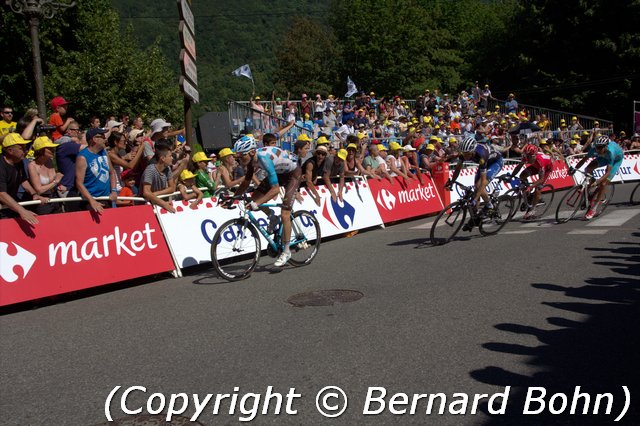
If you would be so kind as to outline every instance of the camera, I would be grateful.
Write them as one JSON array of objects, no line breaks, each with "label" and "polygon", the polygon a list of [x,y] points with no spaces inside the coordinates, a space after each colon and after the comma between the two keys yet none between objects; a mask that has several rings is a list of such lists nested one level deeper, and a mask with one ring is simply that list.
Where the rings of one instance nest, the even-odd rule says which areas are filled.
[{"label": "camera", "polygon": [[38,136],[45,136],[43,135],[50,136],[56,129],[56,125],[42,124],[39,123],[35,125],[33,133]]}]

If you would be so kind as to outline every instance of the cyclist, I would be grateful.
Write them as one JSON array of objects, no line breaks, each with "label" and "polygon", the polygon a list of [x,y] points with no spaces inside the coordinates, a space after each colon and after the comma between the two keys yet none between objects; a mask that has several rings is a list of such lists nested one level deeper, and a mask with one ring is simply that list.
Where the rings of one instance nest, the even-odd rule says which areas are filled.
[{"label": "cyclist", "polygon": [[539,177],[536,181],[531,183],[531,189],[539,189],[533,192],[533,198],[529,208],[524,216],[524,220],[536,219],[535,208],[540,200],[541,194],[539,191],[549,178],[553,168],[553,161],[550,155],[539,152],[538,147],[532,144],[526,144],[522,150],[522,160],[513,171],[511,175],[515,177],[523,166],[527,165],[520,175],[518,179],[525,180],[531,176],[536,175]]},{"label": "cyclist", "polygon": [[234,150],[239,156],[239,160],[247,169],[246,176],[234,194],[238,195],[243,194],[248,188],[255,173],[266,173],[266,176],[252,194],[252,201],[246,205],[253,211],[260,210],[259,206],[278,195],[282,185],[285,189],[281,211],[281,218],[283,230],[282,245],[284,249],[273,265],[280,268],[285,265],[291,257],[289,244],[291,233],[291,212],[297,190],[302,178],[302,172],[298,158],[305,156],[309,146],[308,141],[296,141],[295,146],[295,155],[276,147],[268,147],[258,148],[253,136],[244,135],[234,145]]},{"label": "cyclist", "polygon": [[597,137],[588,151],[585,157],[581,159],[576,166],[569,169],[569,174],[573,175],[577,169],[581,168],[584,163],[590,158],[596,159],[587,164],[586,173],[591,175],[594,169],[600,167],[606,167],[605,173],[592,184],[598,188],[596,193],[592,200],[589,209],[584,217],[585,220],[591,220],[595,215],[595,208],[605,192],[607,184],[608,186],[617,173],[622,163],[624,156],[623,150],[607,136],[602,135]]},{"label": "cyclist", "polygon": [[[475,178],[475,202],[476,206],[481,196],[485,203],[484,208],[487,210],[494,208],[486,191],[487,184],[499,173],[503,165],[503,158],[501,154],[490,146],[483,144],[478,144],[477,140],[473,137],[466,137],[459,146],[460,150],[459,159],[452,177],[445,186],[450,190],[453,182],[457,179],[463,166],[464,161],[472,161],[478,164],[477,172]],[[470,231],[474,225],[471,219],[462,229],[466,231]]]}]

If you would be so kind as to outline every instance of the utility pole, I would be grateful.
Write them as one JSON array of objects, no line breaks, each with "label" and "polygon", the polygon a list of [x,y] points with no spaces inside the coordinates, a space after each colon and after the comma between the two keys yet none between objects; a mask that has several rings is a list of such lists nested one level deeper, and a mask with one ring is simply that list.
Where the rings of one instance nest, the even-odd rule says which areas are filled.
[{"label": "utility pole", "polygon": [[41,19],[49,19],[53,18],[58,10],[67,9],[76,5],[76,0],[61,0],[57,1],[49,0],[6,0],[6,4],[12,9],[14,13],[24,15],[28,21],[30,29],[30,35],[32,43],[33,70],[36,92],[36,98],[39,117],[46,119],[46,110],[44,94],[44,86],[39,41],[39,28]]}]

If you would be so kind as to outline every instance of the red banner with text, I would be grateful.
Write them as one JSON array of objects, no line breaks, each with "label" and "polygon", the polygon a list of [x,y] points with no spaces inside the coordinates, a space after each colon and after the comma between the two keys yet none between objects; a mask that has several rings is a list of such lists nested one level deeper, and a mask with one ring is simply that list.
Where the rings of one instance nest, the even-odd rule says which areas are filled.
[{"label": "red banner with text", "polygon": [[444,207],[440,197],[432,180],[428,175],[422,174],[422,183],[420,183],[417,178],[406,180],[401,177],[392,177],[393,183],[386,179],[379,180],[373,179],[369,179],[368,181],[372,194],[381,217],[384,223],[386,223],[421,216],[440,211]]},{"label": "red banner with text", "polygon": [[19,219],[0,219],[0,306],[26,301],[173,270],[174,265],[163,235],[151,206],[150,205],[105,210],[101,216],[86,211],[62,214],[39,216],[39,223],[31,227]]}]

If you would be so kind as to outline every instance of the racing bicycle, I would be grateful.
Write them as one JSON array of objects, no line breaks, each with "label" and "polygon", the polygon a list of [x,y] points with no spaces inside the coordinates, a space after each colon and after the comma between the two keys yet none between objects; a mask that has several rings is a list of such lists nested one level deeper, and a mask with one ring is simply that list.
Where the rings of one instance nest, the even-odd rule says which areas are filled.
[{"label": "racing bicycle", "polygon": [[499,190],[494,190],[489,196],[493,205],[491,209],[483,208],[476,212],[475,199],[475,188],[465,186],[453,180],[452,185],[456,185],[462,189],[463,193],[459,199],[445,207],[437,216],[431,228],[430,235],[432,245],[440,245],[445,244],[452,240],[462,227],[468,214],[473,227],[477,225],[481,234],[485,236],[494,235],[503,228],[510,219],[514,201],[514,198],[498,197]]},{"label": "racing bicycle", "polygon": [[[584,172],[576,168],[576,173],[581,173],[584,177],[581,182],[567,191],[560,201],[557,207],[555,217],[557,223],[565,223],[574,218],[579,210],[587,212],[591,204],[591,202],[598,190],[597,186],[592,185],[597,179],[590,174]],[[594,218],[603,213],[606,208],[609,204],[615,191],[614,185],[610,182],[607,186],[602,198],[596,207]]]},{"label": "racing bicycle", "polygon": [[554,187],[549,184],[544,184],[539,188],[532,186],[530,182],[506,174],[496,177],[496,179],[511,184],[512,188],[499,197],[504,198],[513,198],[513,208],[510,214],[510,220],[512,220],[518,210],[522,212],[526,212],[534,207],[532,204],[535,191],[541,191],[540,199],[535,207],[539,209],[536,212],[536,216],[529,220],[533,220],[544,216],[550,207],[554,198]]},{"label": "racing bicycle", "polygon": [[[252,200],[249,195],[244,194],[237,196],[223,195],[219,196],[219,205],[230,209],[238,207],[239,217],[228,221],[221,225],[214,235],[211,246],[211,258],[214,268],[221,277],[229,281],[237,281],[249,277],[258,263],[262,250],[261,238],[266,240],[266,252],[272,257],[276,257],[283,251],[282,238],[283,227],[280,222],[275,228],[272,235],[268,231],[268,221],[260,220],[245,205]],[[292,213],[291,218],[292,226],[291,239],[289,244],[291,252],[289,263],[295,266],[302,266],[310,264],[318,253],[321,241],[321,232],[319,223],[313,214],[303,209]],[[282,204],[261,204],[260,207],[269,207],[281,208]]]}]

